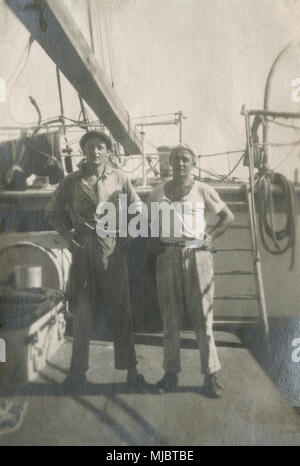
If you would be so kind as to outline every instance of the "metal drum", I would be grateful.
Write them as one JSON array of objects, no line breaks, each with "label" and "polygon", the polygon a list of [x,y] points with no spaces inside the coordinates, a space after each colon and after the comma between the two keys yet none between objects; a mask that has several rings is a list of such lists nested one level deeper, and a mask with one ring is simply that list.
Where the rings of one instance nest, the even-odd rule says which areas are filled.
[{"label": "metal drum", "polygon": [[[31,283],[35,287],[40,284],[41,287],[51,289],[64,289],[64,276],[61,264],[57,255],[53,251],[48,250],[41,246],[30,242],[20,242],[13,245],[7,246],[0,250],[0,283],[15,286],[29,288]],[[37,276],[41,270],[40,277]]]}]

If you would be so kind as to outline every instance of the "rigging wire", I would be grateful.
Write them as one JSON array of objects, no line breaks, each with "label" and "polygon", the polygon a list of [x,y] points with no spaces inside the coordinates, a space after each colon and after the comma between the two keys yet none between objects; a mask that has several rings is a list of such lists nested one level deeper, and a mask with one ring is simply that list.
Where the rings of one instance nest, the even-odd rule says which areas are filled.
[{"label": "rigging wire", "polygon": [[143,164],[143,160],[138,166],[131,170],[124,170],[124,168],[122,167],[117,167],[123,172],[129,174],[133,173],[139,169]]},{"label": "rigging wire", "polygon": [[244,157],[244,152],[242,155],[234,166],[229,172],[229,173],[221,178],[220,181],[222,181],[228,178],[236,169],[242,161]]},{"label": "rigging wire", "polygon": [[140,119],[144,119],[157,117],[166,116],[172,116],[176,115],[176,112],[172,113],[168,113],[152,115],[148,115],[133,117],[132,120]]},{"label": "rigging wire", "polygon": [[201,175],[201,172],[207,173],[207,174],[216,178],[219,180],[222,178],[222,175],[217,174],[210,170],[198,167],[194,167],[198,170]]},{"label": "rigging wire", "polygon": [[279,168],[282,164],[283,163],[287,160],[296,148],[298,146],[294,145],[296,146],[292,146],[292,147],[285,157],[272,169],[275,170]]},{"label": "rigging wire", "polygon": [[10,76],[7,81],[7,86],[9,86],[10,82],[18,71],[19,66],[22,65],[23,60],[27,58],[28,48],[32,47],[31,46],[31,43],[33,43],[33,39],[32,36],[30,36],[28,41],[17,63],[16,68],[12,74]]},{"label": "rigging wire", "polygon": [[268,146],[275,147],[283,147],[292,146],[296,146],[300,144],[300,139],[286,143],[253,143],[253,146],[256,147],[260,148]]},{"label": "rigging wire", "polygon": [[280,122],[273,120],[267,119],[269,118],[264,118],[264,121],[269,122],[269,123],[284,127],[290,128],[291,129],[300,130],[300,127],[298,126],[288,124]]},{"label": "rigging wire", "polygon": [[198,156],[199,158],[212,157],[223,155],[239,153],[241,153],[245,151],[245,149],[241,149],[243,150],[234,150],[223,152],[207,154],[199,154]]}]

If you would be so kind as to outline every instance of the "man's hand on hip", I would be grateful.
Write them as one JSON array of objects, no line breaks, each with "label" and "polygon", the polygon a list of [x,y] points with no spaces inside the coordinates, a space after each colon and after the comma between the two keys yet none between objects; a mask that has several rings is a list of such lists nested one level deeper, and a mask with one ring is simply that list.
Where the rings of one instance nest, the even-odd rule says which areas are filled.
[{"label": "man's hand on hip", "polygon": [[211,235],[207,233],[205,233],[203,244],[203,246],[207,248],[209,251],[212,247],[213,241],[212,235]]}]

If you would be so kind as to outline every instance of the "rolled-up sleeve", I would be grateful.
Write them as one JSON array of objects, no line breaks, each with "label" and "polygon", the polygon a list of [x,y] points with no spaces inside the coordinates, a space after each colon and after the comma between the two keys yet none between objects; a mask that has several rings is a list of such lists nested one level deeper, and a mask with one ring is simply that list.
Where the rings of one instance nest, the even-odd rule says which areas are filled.
[{"label": "rolled-up sleeve", "polygon": [[205,201],[206,206],[211,212],[215,214],[219,214],[224,208],[226,205],[222,200],[219,195],[215,189],[208,185],[206,185],[203,190],[203,193]]}]

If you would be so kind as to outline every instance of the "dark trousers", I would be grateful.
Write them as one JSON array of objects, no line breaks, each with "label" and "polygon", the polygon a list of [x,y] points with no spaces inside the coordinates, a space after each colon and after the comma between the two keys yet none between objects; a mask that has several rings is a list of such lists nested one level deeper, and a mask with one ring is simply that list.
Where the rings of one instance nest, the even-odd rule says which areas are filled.
[{"label": "dark trousers", "polygon": [[136,356],[134,347],[131,310],[129,292],[127,262],[124,251],[118,247],[116,238],[99,239],[95,234],[79,238],[84,248],[83,251],[76,251],[73,256],[70,280],[71,309],[73,307],[73,345],[70,372],[72,376],[80,376],[88,370],[89,352],[89,341],[91,332],[92,312],[93,307],[97,309],[97,295],[101,294],[103,301],[100,307],[104,306],[108,313],[114,341],[115,369],[127,369],[136,365]]}]

